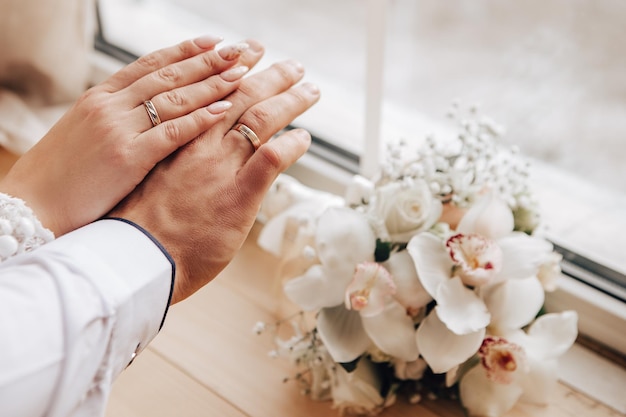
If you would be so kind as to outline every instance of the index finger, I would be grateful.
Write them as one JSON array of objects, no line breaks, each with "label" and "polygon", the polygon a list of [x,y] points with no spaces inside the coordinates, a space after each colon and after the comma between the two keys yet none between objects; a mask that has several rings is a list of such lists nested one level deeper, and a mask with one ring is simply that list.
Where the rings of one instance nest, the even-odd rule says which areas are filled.
[{"label": "index finger", "polygon": [[212,49],[220,42],[222,41],[222,37],[212,36],[208,35],[185,41],[173,46],[161,49],[143,56],[131,63],[114,74],[102,83],[103,87],[110,92],[118,91],[128,86],[137,80],[154,71],[170,64],[181,61]]}]

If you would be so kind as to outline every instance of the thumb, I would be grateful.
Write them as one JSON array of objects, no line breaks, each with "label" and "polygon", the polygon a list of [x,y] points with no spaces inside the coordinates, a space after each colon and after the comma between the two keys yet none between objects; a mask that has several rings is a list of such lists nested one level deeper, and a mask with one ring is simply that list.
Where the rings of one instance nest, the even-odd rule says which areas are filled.
[{"label": "thumb", "polygon": [[306,130],[300,129],[294,129],[282,134],[261,146],[251,157],[238,173],[238,183],[243,196],[249,196],[258,194],[259,202],[270,187],[278,175],[298,160],[309,148],[311,141],[311,136]]}]

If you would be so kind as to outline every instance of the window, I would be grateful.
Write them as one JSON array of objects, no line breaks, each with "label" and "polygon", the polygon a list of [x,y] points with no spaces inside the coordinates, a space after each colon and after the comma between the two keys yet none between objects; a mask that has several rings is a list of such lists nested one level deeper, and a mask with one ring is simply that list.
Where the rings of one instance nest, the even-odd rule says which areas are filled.
[{"label": "window", "polygon": [[[197,0],[100,0],[102,37],[119,55],[126,51],[136,55],[204,33],[220,34],[230,43],[250,36],[265,43],[269,52],[260,66],[288,56],[299,59],[308,70],[307,79],[320,85],[323,97],[319,104],[293,123],[308,128],[317,139],[312,151],[349,170],[356,170],[360,159],[370,165],[380,153],[381,145],[372,145],[367,138],[422,140],[428,132],[445,130],[445,114],[453,98],[467,104],[479,103],[483,112],[508,128],[505,140],[520,147],[522,152],[533,159],[534,173],[550,237],[565,254],[564,272],[598,289],[601,293],[590,306],[611,306],[611,317],[588,315],[589,334],[624,352],[626,347],[620,337],[626,330],[626,179],[626,148],[621,144],[626,137],[626,35],[626,4],[618,0],[585,0],[574,3],[557,0],[534,0],[522,2],[501,2],[494,0],[463,0],[452,3],[433,0],[304,0],[296,2],[287,0],[208,2]],[[561,308],[577,301],[562,296],[554,301]],[[576,287],[576,294],[592,294],[586,287]],[[600,333],[594,324],[600,322],[606,324]]]}]

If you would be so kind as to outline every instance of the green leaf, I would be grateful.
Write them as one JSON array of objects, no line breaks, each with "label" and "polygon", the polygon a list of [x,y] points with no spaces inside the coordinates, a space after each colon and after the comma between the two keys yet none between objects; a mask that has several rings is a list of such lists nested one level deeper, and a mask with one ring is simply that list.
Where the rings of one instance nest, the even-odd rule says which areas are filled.
[{"label": "green leaf", "polygon": [[375,261],[379,263],[388,260],[392,249],[392,242],[384,242],[377,238],[376,242],[376,246],[374,256],[375,254]]},{"label": "green leaf", "polygon": [[349,373],[353,372],[356,368],[359,361],[361,357],[360,356],[354,360],[350,362],[343,363],[339,363],[340,366]]}]

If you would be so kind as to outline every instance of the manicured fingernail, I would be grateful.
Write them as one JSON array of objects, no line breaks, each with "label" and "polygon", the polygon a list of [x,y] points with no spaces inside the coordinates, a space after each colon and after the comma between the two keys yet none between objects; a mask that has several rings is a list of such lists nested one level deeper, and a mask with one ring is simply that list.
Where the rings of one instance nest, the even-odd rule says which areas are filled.
[{"label": "manicured fingernail", "polygon": [[245,66],[237,66],[225,71],[220,74],[221,78],[228,82],[232,82],[237,80],[239,79],[245,74],[249,71],[249,67]]},{"label": "manicured fingernail", "polygon": [[216,115],[224,112],[230,108],[232,107],[232,103],[228,101],[217,101],[207,106],[207,110],[211,113]]},{"label": "manicured fingernail", "polygon": [[263,51],[264,48],[263,47],[260,43],[253,40],[252,40],[250,44],[249,45],[251,51],[255,52],[259,52]]},{"label": "manicured fingernail", "polygon": [[222,37],[210,35],[204,35],[193,40],[194,43],[201,48],[206,49],[211,48],[222,41],[223,39]]},{"label": "manicured fingernail", "polygon": [[312,83],[308,82],[301,84],[301,88],[305,89],[305,90],[314,95],[318,95],[320,94],[320,90],[318,86]]},{"label": "manicured fingernail", "polygon": [[299,140],[300,140],[307,143],[311,141],[311,136],[309,132],[303,129],[295,129],[291,131],[296,134]]},{"label": "manicured fingernail", "polygon": [[240,56],[249,46],[246,42],[243,42],[227,46],[219,50],[218,53],[223,59],[228,60],[232,60]]}]

